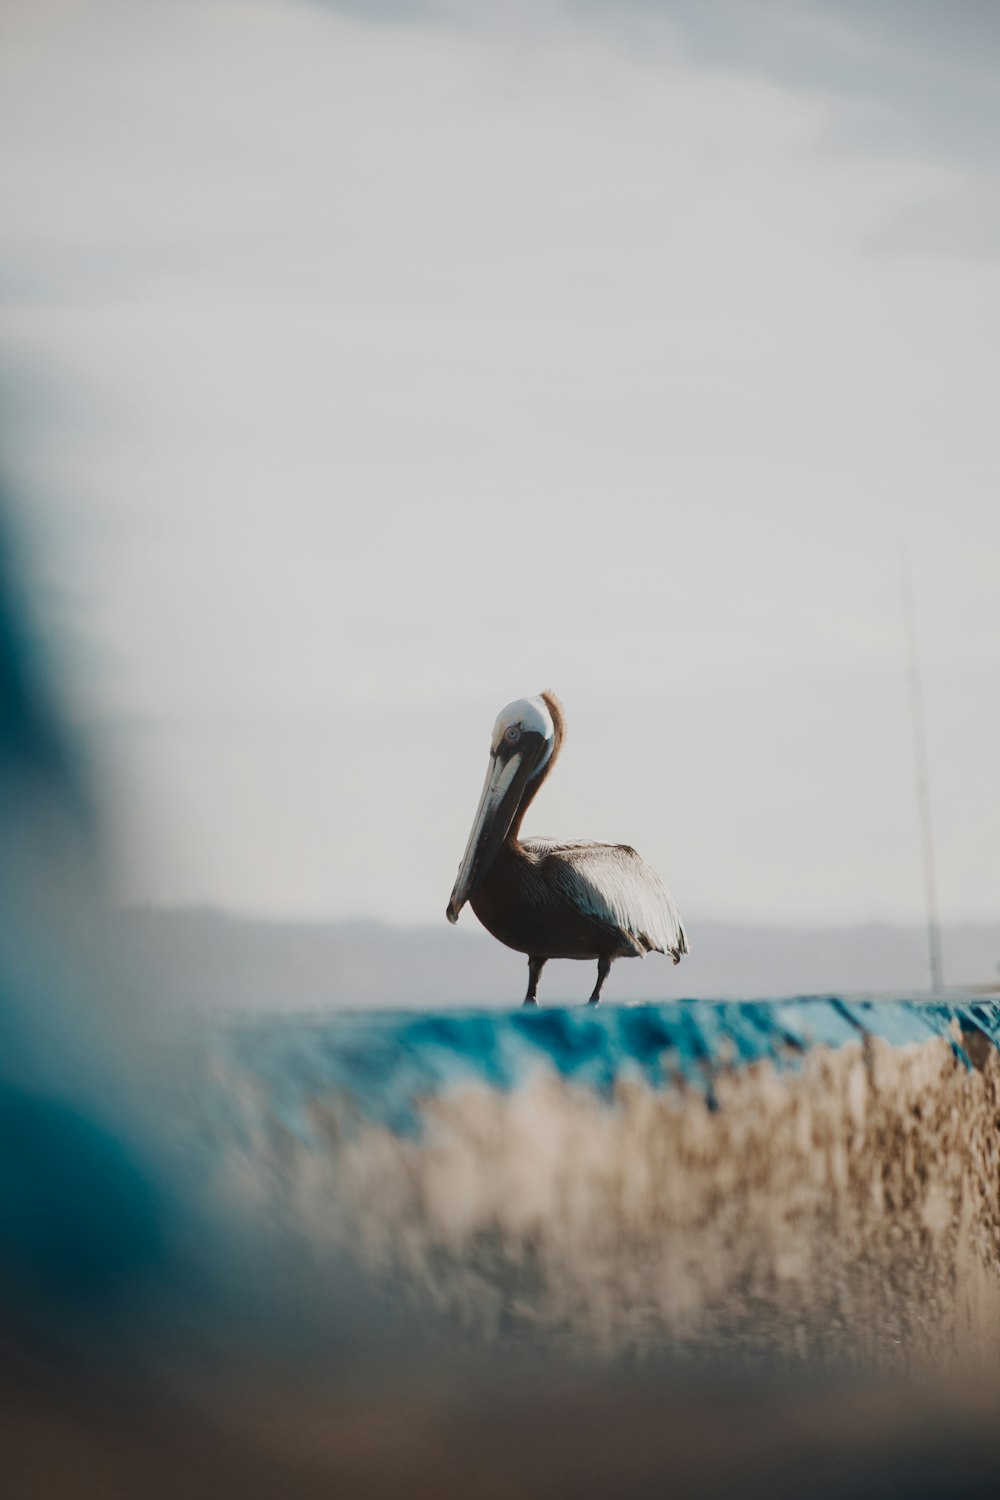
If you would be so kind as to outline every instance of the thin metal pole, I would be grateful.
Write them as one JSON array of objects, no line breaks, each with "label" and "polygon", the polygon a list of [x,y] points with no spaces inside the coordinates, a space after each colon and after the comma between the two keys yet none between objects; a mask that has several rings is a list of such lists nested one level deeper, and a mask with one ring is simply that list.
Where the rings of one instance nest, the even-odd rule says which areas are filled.
[{"label": "thin metal pole", "polygon": [[916,781],[926,905],[931,991],[936,993],[943,989],[942,960],[930,804],[924,712],[913,593],[908,554],[905,547],[900,545],[900,575],[907,653],[909,694],[913,737]]}]

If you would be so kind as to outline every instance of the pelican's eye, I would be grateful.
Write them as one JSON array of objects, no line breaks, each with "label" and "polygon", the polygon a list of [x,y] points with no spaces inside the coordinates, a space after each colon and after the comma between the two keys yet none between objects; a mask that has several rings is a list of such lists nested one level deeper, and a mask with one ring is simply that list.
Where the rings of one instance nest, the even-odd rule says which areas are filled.
[{"label": "pelican's eye", "polygon": [[516,743],[519,739],[521,735],[521,728],[516,725],[512,725],[505,730],[505,740],[510,743]]}]

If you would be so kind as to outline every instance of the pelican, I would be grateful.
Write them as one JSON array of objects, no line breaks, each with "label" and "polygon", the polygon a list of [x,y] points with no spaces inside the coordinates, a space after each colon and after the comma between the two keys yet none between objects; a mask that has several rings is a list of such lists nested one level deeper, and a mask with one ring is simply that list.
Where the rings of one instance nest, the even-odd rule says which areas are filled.
[{"label": "pelican", "polygon": [[519,839],[520,827],[526,811],[558,758],[565,734],[562,706],[549,690],[535,697],[516,700],[501,710],[494,725],[485,784],[446,913],[454,924],[467,901],[488,931],[503,944],[528,955],[529,980],[524,1005],[537,1006],[537,987],[543,966],[551,958],[597,960],[597,982],[588,1004],[597,1006],[612,963],[616,958],[642,956],[651,951],[669,954],[676,965],[689,946],[675,903],[658,875],[629,846],[586,841],[560,842],[545,838]]}]

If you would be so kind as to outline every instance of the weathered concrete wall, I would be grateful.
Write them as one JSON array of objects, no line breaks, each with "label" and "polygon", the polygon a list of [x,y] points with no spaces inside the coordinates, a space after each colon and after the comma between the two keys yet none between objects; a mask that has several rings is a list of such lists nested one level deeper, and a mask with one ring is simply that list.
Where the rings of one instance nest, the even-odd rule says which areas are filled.
[{"label": "weathered concrete wall", "polygon": [[312,1095],[307,1136],[287,1130],[254,1099],[241,1156],[229,1166],[320,1254],[342,1248],[420,1307],[454,1314],[472,1330],[514,1340],[536,1333],[611,1350],[629,1347],[793,1356],[909,1368],[1000,1350],[1000,1052],[981,1034],[966,1042],[974,1067],[942,1036],[900,1047],[874,1037],[809,1051],[795,1069],[780,1069],[768,1060],[714,1072],[712,1096],[682,1081],[669,1089],[621,1076],[609,1096],[552,1073],[536,1072],[514,1089],[473,1081],[424,1098],[414,1131],[359,1119],[338,1095]]}]

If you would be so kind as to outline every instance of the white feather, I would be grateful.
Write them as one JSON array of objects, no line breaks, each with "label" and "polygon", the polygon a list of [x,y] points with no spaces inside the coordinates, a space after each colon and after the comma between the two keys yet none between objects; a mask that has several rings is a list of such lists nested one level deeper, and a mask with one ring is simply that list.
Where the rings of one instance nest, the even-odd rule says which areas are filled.
[{"label": "white feather", "polygon": [[559,841],[541,838],[524,839],[522,847],[529,857],[546,865],[546,874],[578,909],[618,930],[622,943],[622,956],[640,956],[652,950],[670,954],[676,963],[689,948],[677,907],[659,875],[630,847],[589,841]]}]

